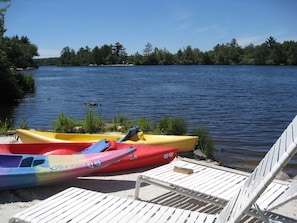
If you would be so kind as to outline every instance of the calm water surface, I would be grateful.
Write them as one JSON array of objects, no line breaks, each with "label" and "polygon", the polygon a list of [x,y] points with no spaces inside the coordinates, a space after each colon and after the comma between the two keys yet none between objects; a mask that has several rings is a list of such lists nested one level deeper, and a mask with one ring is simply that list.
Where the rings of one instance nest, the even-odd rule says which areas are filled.
[{"label": "calm water surface", "polygon": [[[20,124],[24,116],[30,128],[52,128],[52,122],[57,119],[58,114],[63,113],[76,119],[82,119],[89,108],[83,104],[92,101],[101,105],[93,108],[97,114],[101,113],[106,119],[125,114],[133,118],[143,117],[153,120],[159,120],[166,115],[183,118],[187,121],[189,130],[203,126],[208,128],[217,148],[216,158],[227,166],[240,169],[251,170],[263,156],[297,113],[297,67],[251,66],[135,66],[133,67],[41,67],[30,74],[34,76],[36,84],[36,94],[29,95],[18,104],[9,110],[16,124]],[[297,159],[295,156],[286,171],[291,175],[297,175]]]}]

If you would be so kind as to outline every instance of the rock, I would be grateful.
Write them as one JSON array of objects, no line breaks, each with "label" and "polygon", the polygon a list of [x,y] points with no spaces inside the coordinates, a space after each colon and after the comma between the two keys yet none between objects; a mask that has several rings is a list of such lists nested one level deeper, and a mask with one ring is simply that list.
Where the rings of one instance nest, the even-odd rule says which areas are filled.
[{"label": "rock", "polygon": [[206,155],[199,149],[196,149],[196,151],[195,149],[193,153],[197,156],[197,158],[201,160],[205,160],[206,159]]},{"label": "rock", "polygon": [[15,135],[16,134],[16,130],[8,130],[7,133],[9,135]]},{"label": "rock", "polygon": [[276,177],[276,179],[285,181],[289,180],[290,177],[288,176],[289,175],[284,172],[282,170]]}]

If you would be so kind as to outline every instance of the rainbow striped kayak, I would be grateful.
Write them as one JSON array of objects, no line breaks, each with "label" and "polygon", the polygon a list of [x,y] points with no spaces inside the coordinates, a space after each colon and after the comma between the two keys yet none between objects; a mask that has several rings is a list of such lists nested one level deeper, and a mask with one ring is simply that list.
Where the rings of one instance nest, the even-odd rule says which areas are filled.
[{"label": "rainbow striped kayak", "polygon": [[65,180],[87,175],[97,171],[119,161],[124,157],[135,152],[137,150],[133,148],[127,148],[129,149],[115,150],[99,153],[64,155],[47,155],[25,154],[0,154],[0,190],[4,190],[28,187],[34,186],[54,183]]},{"label": "rainbow striped kayak", "polygon": [[171,162],[177,155],[178,149],[162,146],[155,146],[139,144],[128,144],[116,142],[112,140],[102,140],[94,144],[95,143],[90,142],[63,142],[41,143],[22,143],[0,144],[0,154],[18,154],[53,155],[67,155],[72,156],[72,154],[85,153],[104,153],[110,151],[125,150],[128,148],[134,148],[137,150],[130,155],[124,157],[118,162],[112,164],[104,168],[96,170],[96,172],[100,172],[102,173],[127,170],[145,167],[165,164]]}]

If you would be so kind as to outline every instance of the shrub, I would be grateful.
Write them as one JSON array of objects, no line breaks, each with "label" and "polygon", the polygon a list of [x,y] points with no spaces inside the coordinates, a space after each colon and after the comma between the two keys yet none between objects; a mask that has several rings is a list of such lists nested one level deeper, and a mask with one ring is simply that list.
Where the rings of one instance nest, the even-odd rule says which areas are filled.
[{"label": "shrub", "polygon": [[35,91],[35,82],[32,76],[27,75],[23,74],[17,73],[16,77],[19,85],[23,91],[23,92],[27,93],[31,93]]},{"label": "shrub", "polygon": [[104,122],[102,120],[102,116],[100,115],[97,116],[99,117],[96,117],[94,111],[90,109],[87,113],[84,120],[83,125],[83,130],[86,132],[90,133],[94,133],[99,132],[104,130]]},{"label": "shrub", "polygon": [[12,120],[8,119],[5,119],[3,122],[0,118],[0,135],[8,135],[8,130],[12,128],[13,124]]},{"label": "shrub", "polygon": [[159,127],[160,133],[171,135],[183,135],[187,133],[187,125],[185,121],[181,118],[175,118],[175,119],[168,116],[167,116],[162,119],[161,119],[159,123]]},{"label": "shrub", "polygon": [[29,129],[27,122],[27,120],[24,116],[22,119],[22,123],[20,124],[19,128],[24,129]]},{"label": "shrub", "polygon": [[149,132],[153,130],[151,124],[151,122],[145,118],[143,117],[141,117],[139,118],[134,121],[133,120],[133,125],[137,125],[140,126],[140,129],[145,132]]},{"label": "shrub", "polygon": [[73,132],[75,127],[77,126],[76,121],[70,118],[65,116],[64,113],[62,113],[58,115],[58,118],[56,122],[55,120],[53,124],[54,126],[54,131],[57,132],[62,132],[69,133]]},{"label": "shrub", "polygon": [[0,85],[0,93],[6,97],[0,98],[1,101],[6,102],[11,102],[15,100],[23,97],[25,93],[31,93],[35,91],[35,84],[34,79],[30,76],[25,75],[20,73],[17,73],[13,70],[1,70],[0,68],[0,80],[1,78]]},{"label": "shrub", "polygon": [[110,132],[117,131],[118,131],[118,127],[116,123],[113,122],[109,124],[105,124],[105,127],[106,131],[112,131]]},{"label": "shrub", "polygon": [[122,114],[118,117],[114,116],[112,119],[108,120],[107,119],[108,124],[106,124],[108,132],[109,131],[119,131],[124,132],[128,131],[133,124],[132,123],[131,119],[128,115]]},{"label": "shrub", "polygon": [[198,129],[194,129],[192,133],[192,135],[197,135],[199,138],[198,143],[195,149],[199,149],[205,154],[206,158],[211,159],[215,158],[213,157],[214,147],[212,138],[209,134],[208,130],[205,128],[200,128]]}]

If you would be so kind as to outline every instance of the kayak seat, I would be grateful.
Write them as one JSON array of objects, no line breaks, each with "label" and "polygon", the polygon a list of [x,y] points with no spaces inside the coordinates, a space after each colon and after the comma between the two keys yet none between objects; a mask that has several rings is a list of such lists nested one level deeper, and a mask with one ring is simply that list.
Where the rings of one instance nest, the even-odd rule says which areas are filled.
[{"label": "kayak seat", "polygon": [[108,140],[109,145],[110,145],[105,151],[117,150],[117,142],[113,140]]},{"label": "kayak seat", "polygon": [[37,166],[43,164],[45,161],[45,159],[36,159],[36,161],[32,155],[32,157],[30,156],[26,157],[24,157],[21,162],[20,165],[20,167],[26,167]]},{"label": "kayak seat", "polygon": [[10,155],[4,154],[5,155],[0,154],[0,168],[8,168],[19,167],[20,162],[22,161],[22,156],[20,155],[12,155],[8,154]]},{"label": "kayak seat", "polygon": [[147,140],[145,139],[143,131],[141,131],[137,133],[138,139],[139,140],[143,140],[143,141]]}]

